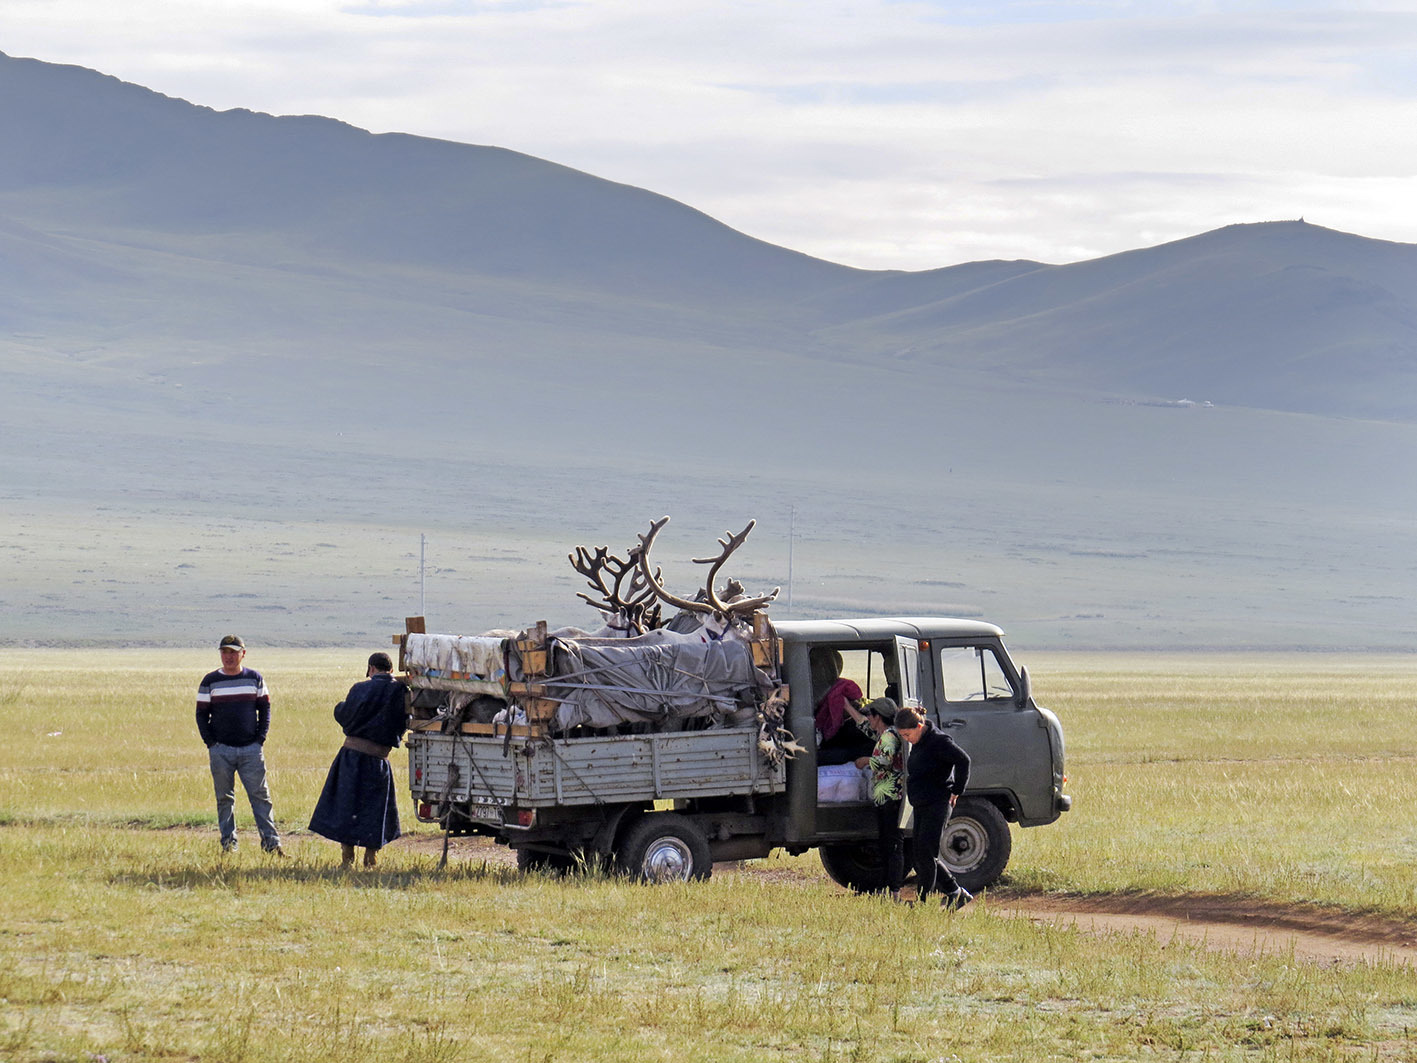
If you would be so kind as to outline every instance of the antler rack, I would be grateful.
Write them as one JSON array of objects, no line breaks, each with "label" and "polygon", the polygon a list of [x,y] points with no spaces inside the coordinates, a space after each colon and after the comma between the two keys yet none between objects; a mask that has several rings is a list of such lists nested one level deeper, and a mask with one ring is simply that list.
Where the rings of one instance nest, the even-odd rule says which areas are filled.
[{"label": "antler rack", "polygon": [[725,537],[718,540],[722,550],[714,557],[692,559],[694,563],[711,565],[700,600],[689,600],[672,594],[663,587],[660,569],[650,567],[649,554],[658,533],[671,519],[666,516],[651,523],[649,533],[638,536],[639,544],[630,550],[630,559],[637,564],[642,586],[647,586],[653,594],[669,604],[683,610],[715,614],[727,619],[736,616],[745,617],[773,601],[781,589],[776,588],[768,594],[754,597],[742,597],[742,585],[733,580],[729,586],[730,602],[722,601],[714,590],[714,581],[726,560],[745,540],[757,522],[752,519],[743,530],[735,535],[725,531]]},{"label": "antler rack", "polygon": [[656,591],[645,583],[632,549],[630,559],[623,559],[609,552],[608,547],[596,547],[593,552],[579,545],[575,553],[568,556],[572,567],[587,579],[593,589],[600,592],[600,600],[580,591],[577,596],[595,607],[612,615],[619,614],[636,630],[641,633],[661,626],[661,608],[655,603]]}]

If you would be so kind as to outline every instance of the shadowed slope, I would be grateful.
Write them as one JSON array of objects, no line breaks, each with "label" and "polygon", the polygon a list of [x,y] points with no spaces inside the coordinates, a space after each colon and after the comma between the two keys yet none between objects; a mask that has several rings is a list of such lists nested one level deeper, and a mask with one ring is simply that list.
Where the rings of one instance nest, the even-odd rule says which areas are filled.
[{"label": "shadowed slope", "polygon": [[219,113],[90,71],[0,55],[0,138],[8,147],[0,159],[0,190],[18,196],[11,205],[57,224],[182,235],[279,233],[300,253],[317,258],[355,256],[375,263],[416,265],[549,280],[569,278],[594,288],[635,288],[661,296],[782,298],[840,283],[858,272],[749,238],[673,200],[501,148],[473,146],[400,134],[376,135],[324,117],[275,117],[238,109]]}]

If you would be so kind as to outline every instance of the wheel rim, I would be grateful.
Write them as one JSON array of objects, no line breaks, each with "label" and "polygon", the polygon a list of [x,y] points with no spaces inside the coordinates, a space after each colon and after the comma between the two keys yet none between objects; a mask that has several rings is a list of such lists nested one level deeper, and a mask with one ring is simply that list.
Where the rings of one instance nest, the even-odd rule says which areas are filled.
[{"label": "wheel rim", "polygon": [[642,865],[642,869],[645,879],[650,882],[663,882],[688,879],[693,871],[693,857],[689,847],[680,839],[671,835],[654,839],[647,845]]},{"label": "wheel rim", "polygon": [[988,836],[981,823],[971,818],[962,818],[949,821],[941,838],[940,857],[953,874],[966,873],[980,866],[988,854]]}]

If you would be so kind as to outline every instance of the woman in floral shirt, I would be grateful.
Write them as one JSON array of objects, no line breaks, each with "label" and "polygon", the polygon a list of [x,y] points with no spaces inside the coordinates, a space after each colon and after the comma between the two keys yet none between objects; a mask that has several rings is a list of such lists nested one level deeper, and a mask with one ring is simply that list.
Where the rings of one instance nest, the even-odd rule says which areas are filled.
[{"label": "woman in floral shirt", "polygon": [[875,738],[875,745],[870,756],[858,758],[855,762],[858,768],[871,768],[870,790],[877,817],[879,853],[888,888],[893,899],[899,901],[905,874],[902,837],[899,825],[899,820],[904,789],[904,742],[893,723],[898,706],[892,699],[883,696],[863,706],[861,714],[851,710],[850,715],[863,732]]}]

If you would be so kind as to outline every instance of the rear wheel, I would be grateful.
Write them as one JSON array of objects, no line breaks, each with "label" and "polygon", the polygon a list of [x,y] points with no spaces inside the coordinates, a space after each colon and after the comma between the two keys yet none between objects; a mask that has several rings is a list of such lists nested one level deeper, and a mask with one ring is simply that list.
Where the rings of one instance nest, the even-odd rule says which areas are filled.
[{"label": "rear wheel", "polygon": [[711,872],[712,863],[707,838],[693,821],[676,813],[660,812],[644,816],[628,829],[619,847],[617,858],[620,868],[627,874],[643,882],[654,883],[707,879]]},{"label": "rear wheel", "polygon": [[1011,851],[1011,836],[1007,820],[994,804],[978,798],[962,798],[958,802],[945,827],[941,837],[940,856],[960,885],[970,892],[988,888],[998,880],[1007,865]]}]

